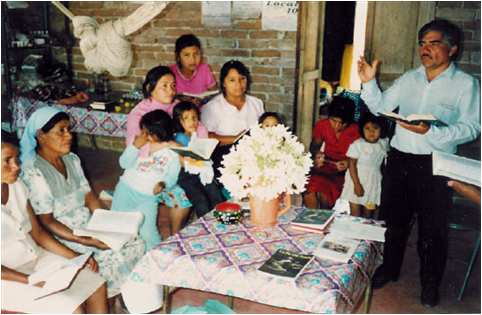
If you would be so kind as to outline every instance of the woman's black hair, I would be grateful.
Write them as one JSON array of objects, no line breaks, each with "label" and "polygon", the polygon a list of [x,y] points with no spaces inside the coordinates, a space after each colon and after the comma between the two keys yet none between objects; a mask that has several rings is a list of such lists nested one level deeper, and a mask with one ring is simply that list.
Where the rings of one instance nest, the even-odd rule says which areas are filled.
[{"label": "woman's black hair", "polygon": [[341,119],[343,123],[350,124],[354,121],[355,103],[351,99],[339,96],[334,96],[331,102],[328,107],[328,117],[336,117]]},{"label": "woman's black hair", "polygon": [[155,135],[159,141],[168,141],[173,140],[173,123],[171,118],[165,111],[161,110],[154,110],[143,115],[140,121],[140,129],[146,128],[149,135]]},{"label": "woman's black hair", "polygon": [[1,133],[1,143],[4,144],[9,144],[13,146],[18,147],[19,145],[19,140],[16,135],[17,134],[13,133],[2,130]]},{"label": "woman's black hair", "polygon": [[275,112],[264,112],[260,117],[258,121],[259,124],[262,124],[265,119],[269,117],[273,117],[277,120],[279,124],[286,125],[284,116],[282,114]]},{"label": "woman's black hair", "polygon": [[224,85],[224,81],[228,73],[231,69],[235,69],[239,74],[247,78],[247,85],[246,92],[249,91],[250,86],[251,82],[251,78],[249,70],[242,62],[235,60],[231,60],[227,62],[226,62],[221,69],[220,74],[220,82],[221,90],[224,96],[226,96],[226,93]]},{"label": "woman's black hair", "polygon": [[364,126],[368,123],[372,123],[379,126],[380,128],[380,138],[384,138],[388,136],[387,132],[388,128],[386,119],[382,117],[373,115],[372,113],[368,112],[367,112],[363,114],[358,123],[360,136],[361,135],[365,140],[364,130]]},{"label": "woman's black hair", "polygon": [[144,98],[148,98],[150,97],[152,92],[155,88],[158,81],[165,75],[169,74],[175,77],[169,67],[160,65],[150,69],[146,75],[142,88]]},{"label": "woman's black hair", "polygon": [[200,117],[200,111],[198,107],[194,104],[191,102],[187,101],[183,101],[175,105],[175,106],[173,110],[173,123],[174,133],[179,132],[183,132],[185,131],[183,127],[182,128],[181,120],[183,112],[191,110],[195,110],[198,116],[198,120]]},{"label": "woman's black hair", "polygon": [[70,118],[68,114],[64,112],[60,112],[56,114],[41,128],[41,129],[43,133],[47,133],[48,132],[59,122],[63,120],[65,120],[69,121],[71,119]]},{"label": "woman's black hair", "polygon": [[198,47],[201,51],[201,44],[199,39],[193,34],[186,34],[182,35],[178,38],[177,39],[175,43],[175,56],[176,62],[179,68],[181,68],[180,55],[181,52],[184,48],[194,46]]}]

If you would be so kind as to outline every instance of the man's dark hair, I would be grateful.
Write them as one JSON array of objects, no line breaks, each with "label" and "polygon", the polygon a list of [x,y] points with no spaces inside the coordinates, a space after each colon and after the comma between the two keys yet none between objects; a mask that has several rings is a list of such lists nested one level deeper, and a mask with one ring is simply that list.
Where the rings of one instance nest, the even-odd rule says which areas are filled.
[{"label": "man's dark hair", "polygon": [[224,96],[226,96],[226,93],[224,85],[224,81],[227,75],[231,69],[235,69],[239,74],[245,77],[247,81],[246,92],[248,92],[250,87],[251,81],[251,76],[248,68],[241,62],[237,60],[230,60],[223,65],[220,72],[220,84],[221,90]]},{"label": "man's dark hair", "polygon": [[[457,51],[458,53],[462,47],[460,46],[462,35],[459,27],[453,23],[447,20],[443,19],[436,19],[426,24],[419,30],[418,35],[418,39],[420,42],[427,32],[434,31],[440,32],[443,36],[443,39],[448,43],[450,47],[457,46]],[[456,57],[457,53],[450,57],[453,59]]]},{"label": "man's dark hair", "polygon": [[155,110],[145,114],[142,117],[139,124],[141,129],[146,128],[148,133],[148,134],[157,136],[157,137],[160,142],[173,140],[173,124],[172,120],[168,114],[162,110]]}]

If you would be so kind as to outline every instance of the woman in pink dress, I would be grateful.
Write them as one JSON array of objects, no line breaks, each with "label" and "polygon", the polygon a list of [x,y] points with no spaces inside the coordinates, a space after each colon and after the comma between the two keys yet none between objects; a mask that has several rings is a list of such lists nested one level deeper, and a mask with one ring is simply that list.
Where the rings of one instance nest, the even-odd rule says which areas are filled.
[{"label": "woman in pink dress", "polygon": [[[127,120],[127,129],[126,146],[131,145],[134,141],[135,137],[141,135],[141,130],[139,124],[143,115],[154,110],[163,110],[169,114],[172,118],[173,108],[178,103],[174,99],[176,92],[176,80],[174,75],[168,67],[164,66],[159,66],[152,68],[147,74],[143,86],[143,92],[145,99],[138,103],[135,107],[129,114]],[[208,134],[206,128],[200,123],[196,134],[202,137],[207,137]],[[146,156],[149,151],[149,145],[147,144],[140,149],[140,156]]]}]

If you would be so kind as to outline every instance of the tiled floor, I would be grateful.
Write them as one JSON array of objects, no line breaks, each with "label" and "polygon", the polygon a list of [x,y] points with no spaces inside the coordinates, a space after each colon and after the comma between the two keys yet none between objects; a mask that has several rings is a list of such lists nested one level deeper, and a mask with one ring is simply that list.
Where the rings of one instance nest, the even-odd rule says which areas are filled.
[{"label": "tiled floor", "polygon": [[[464,262],[469,260],[473,244],[475,240],[475,233],[471,232],[451,231],[449,237],[449,255],[444,278],[440,290],[441,301],[439,305],[433,308],[425,308],[419,303],[420,287],[418,277],[418,258],[416,252],[416,227],[412,232],[406,253],[401,276],[398,282],[393,282],[378,290],[374,291],[370,311],[374,313],[481,313],[481,291],[480,254],[477,259],[462,301],[457,301],[458,290],[461,286],[466,266]],[[84,169],[94,189],[99,192],[103,189],[113,189],[121,172],[118,163],[118,153],[107,151],[80,148],[78,152],[83,162]],[[226,296],[185,289],[180,289],[173,294],[172,307],[177,308],[188,304],[197,306],[203,304],[206,299],[216,299],[227,304]],[[239,313],[300,313],[292,310],[276,308],[240,299],[234,299],[234,312]],[[167,217],[164,211],[161,217],[164,227],[167,227]],[[480,222],[480,211],[470,219]],[[168,229],[163,227],[162,234],[167,235]],[[356,312],[360,313],[364,310],[359,306]]]}]

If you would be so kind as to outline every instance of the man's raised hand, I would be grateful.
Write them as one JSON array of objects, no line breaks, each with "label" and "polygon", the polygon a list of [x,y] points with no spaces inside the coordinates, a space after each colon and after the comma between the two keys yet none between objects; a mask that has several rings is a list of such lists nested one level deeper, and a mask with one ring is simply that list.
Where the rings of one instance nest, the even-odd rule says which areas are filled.
[{"label": "man's raised hand", "polygon": [[371,65],[366,61],[365,57],[361,56],[357,63],[358,67],[358,72],[360,79],[363,83],[370,81],[375,78],[378,68],[380,61],[376,59],[374,60],[372,65]]}]

